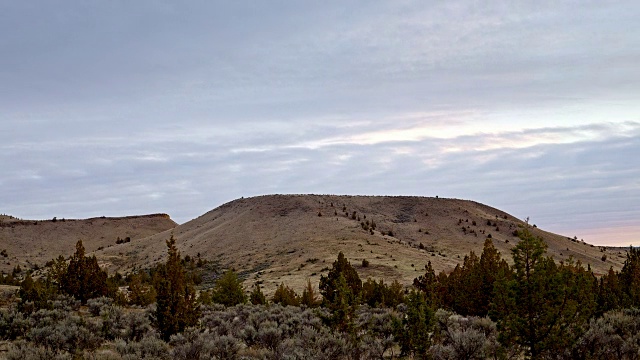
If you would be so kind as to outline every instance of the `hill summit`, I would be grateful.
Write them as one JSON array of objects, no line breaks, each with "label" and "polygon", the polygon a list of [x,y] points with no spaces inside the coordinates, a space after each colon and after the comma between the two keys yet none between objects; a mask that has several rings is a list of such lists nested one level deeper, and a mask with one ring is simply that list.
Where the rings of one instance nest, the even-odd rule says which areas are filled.
[{"label": "hill summit", "polygon": [[[224,268],[233,268],[247,279],[245,287],[259,281],[268,293],[282,282],[301,290],[308,279],[316,283],[321,275],[326,273],[339,252],[343,252],[364,279],[368,277],[396,280],[408,285],[417,276],[423,273],[425,264],[430,261],[437,272],[452,270],[471,250],[480,255],[485,239],[490,238],[503,257],[510,261],[510,250],[520,241],[515,232],[527,223],[505,212],[473,201],[432,197],[394,196],[281,195],[267,195],[238,199],[220,206],[195,219],[171,229],[132,242],[108,246],[96,253],[103,264],[112,270],[125,271],[149,267],[165,258],[166,250],[165,240],[173,235],[182,254],[209,260]],[[620,269],[624,260],[625,251],[593,246],[570,238],[533,228],[533,233],[544,238],[548,246],[548,255],[559,261],[575,260],[591,266],[595,273],[605,273],[610,267]]]}]

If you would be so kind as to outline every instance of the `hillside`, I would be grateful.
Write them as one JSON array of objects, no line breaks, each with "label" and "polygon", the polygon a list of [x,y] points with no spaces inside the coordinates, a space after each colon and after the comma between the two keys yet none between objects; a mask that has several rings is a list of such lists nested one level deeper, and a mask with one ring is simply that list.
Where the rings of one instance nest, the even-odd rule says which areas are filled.
[{"label": "hillside", "polygon": [[[473,201],[419,197],[337,196],[327,195],[269,195],[232,201],[171,230],[125,244],[115,245],[97,252],[99,260],[111,270],[129,271],[134,267],[144,268],[164,259],[166,251],[165,241],[173,234],[183,255],[200,256],[225,268],[233,268],[247,278],[246,287],[259,280],[267,292],[272,292],[281,281],[300,291],[309,277],[316,285],[321,274],[325,273],[341,250],[363,277],[383,278],[387,281],[398,280],[409,285],[413,278],[423,273],[424,265],[430,260],[436,271],[451,270],[472,250],[480,255],[485,238],[491,236],[496,247],[510,260],[510,250],[520,240],[512,234],[524,221],[497,209]],[[602,249],[535,228],[534,233],[544,238],[549,246],[548,254],[558,261],[571,257],[591,266],[596,273],[603,273],[611,267],[620,269],[626,253],[621,249]],[[374,221],[377,227],[373,232],[363,229]],[[370,262],[368,267],[361,266],[363,258]],[[607,253],[607,261],[602,261],[603,250]]]},{"label": "hillside", "polygon": [[0,271],[7,272],[19,264],[24,268],[29,268],[33,265],[42,266],[47,261],[60,255],[69,256],[75,251],[75,245],[78,240],[82,240],[87,251],[92,251],[115,244],[118,238],[123,239],[130,238],[132,242],[172,228],[178,225],[165,214],[155,214],[151,215],[122,217],[104,217],[79,220],[60,219],[50,220],[21,220],[14,217],[3,215],[0,219],[0,250],[6,250],[7,257],[0,257]]}]

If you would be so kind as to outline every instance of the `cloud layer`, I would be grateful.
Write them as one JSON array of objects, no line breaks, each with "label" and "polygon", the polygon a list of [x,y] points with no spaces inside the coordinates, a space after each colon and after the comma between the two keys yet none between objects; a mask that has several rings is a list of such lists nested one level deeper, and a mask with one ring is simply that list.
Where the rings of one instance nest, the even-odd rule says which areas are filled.
[{"label": "cloud layer", "polygon": [[204,2],[178,6],[170,2],[99,3],[0,4],[0,125],[0,163],[4,167],[0,177],[2,212],[28,218],[75,217],[167,212],[181,223],[236,197],[273,193],[397,194],[457,197],[479,201],[530,219],[543,228],[602,244],[638,244],[639,230],[640,170],[635,165],[640,146],[640,29],[636,24],[640,8],[635,2],[564,2],[478,5],[464,1],[426,5],[422,2],[330,2],[296,5],[274,2]]}]

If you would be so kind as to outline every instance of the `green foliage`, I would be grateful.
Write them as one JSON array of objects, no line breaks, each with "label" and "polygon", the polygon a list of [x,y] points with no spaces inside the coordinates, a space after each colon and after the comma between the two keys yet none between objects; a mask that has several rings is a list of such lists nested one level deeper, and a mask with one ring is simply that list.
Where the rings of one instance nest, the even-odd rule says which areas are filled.
[{"label": "green foliage", "polygon": [[413,290],[406,296],[406,313],[401,323],[397,323],[396,334],[403,355],[411,355],[415,358],[420,359],[428,359],[428,350],[431,345],[431,339],[430,335],[433,330],[434,322],[434,312],[432,307],[428,303],[426,294],[420,291]]},{"label": "green foliage", "polygon": [[584,269],[580,263],[576,264],[570,263],[557,266],[552,258],[545,257],[546,245],[542,239],[532,235],[526,228],[522,233],[522,240],[513,250],[513,279],[503,278],[496,282],[496,294],[492,314],[498,321],[502,342],[506,345],[516,344],[523,347],[527,355],[535,359],[555,353],[562,349],[569,347],[574,343],[589,319],[595,311],[595,283],[592,273]]},{"label": "green foliage", "polygon": [[213,302],[227,306],[232,306],[244,303],[247,301],[242,284],[236,273],[230,269],[222,275],[216,282],[212,291],[212,296]]},{"label": "green foliage", "polygon": [[425,274],[418,277],[414,279],[413,283],[414,287],[423,292],[426,296],[427,301],[429,302],[430,306],[435,307],[439,306],[441,302],[441,294],[439,293],[440,287],[440,282],[437,277],[430,261],[425,266]]},{"label": "green foliage", "polygon": [[372,279],[368,279],[364,284],[363,282],[362,299],[363,302],[372,307],[389,307],[393,308],[399,304],[404,302],[403,286],[396,280],[390,285],[386,285],[381,278],[378,282]]},{"label": "green foliage", "polygon": [[249,302],[254,305],[264,305],[268,302],[267,301],[265,296],[260,288],[259,284],[256,283],[249,297]]},{"label": "green foliage", "polygon": [[337,304],[344,296],[340,293],[338,281],[341,275],[344,279],[345,285],[348,289],[353,300],[352,304],[356,301],[362,290],[362,283],[356,270],[347,260],[342,252],[340,252],[336,261],[335,260],[332,267],[326,277],[321,275],[319,287],[322,295],[324,304]]},{"label": "green foliage", "polygon": [[19,295],[21,300],[18,307],[21,312],[28,313],[41,309],[50,309],[53,307],[52,302],[58,293],[56,286],[47,279],[45,280],[41,279],[33,280],[30,274],[27,275],[20,285]]},{"label": "green foliage", "polygon": [[608,311],[622,308],[625,301],[625,294],[623,285],[617,272],[610,268],[607,274],[601,276],[598,282],[597,297],[597,312],[599,315]]},{"label": "green foliage", "polygon": [[276,290],[272,299],[272,302],[278,304],[285,306],[299,306],[300,302],[299,296],[297,295],[295,291],[282,283],[281,283]]},{"label": "green foliage", "polygon": [[196,324],[198,317],[198,305],[196,299],[196,292],[193,284],[186,275],[180,256],[175,244],[175,240],[173,236],[166,242],[168,249],[168,257],[165,264],[158,265],[154,281],[157,294],[156,297],[156,310],[154,314],[155,324],[164,340],[168,341],[171,335],[181,332],[187,327]]},{"label": "green foliage", "polygon": [[627,307],[640,307],[640,248],[630,247],[627,253],[627,257],[620,272],[619,277],[625,291],[624,305]]},{"label": "green foliage", "polygon": [[440,288],[441,305],[445,308],[465,316],[484,316],[488,314],[493,297],[494,284],[498,274],[504,274],[509,272],[509,266],[494,246],[491,239],[486,239],[481,257],[479,259],[472,251],[464,260],[462,266],[457,266],[448,276],[442,272],[437,278]]},{"label": "green foliage", "polygon": [[144,272],[139,274],[135,274],[130,277],[128,288],[129,290],[129,297],[128,302],[132,305],[146,306],[151,304],[155,302],[157,294],[155,288],[150,284],[145,281],[147,276]]},{"label": "green foliage", "polygon": [[346,331],[352,328],[355,312],[359,304],[362,287],[362,283],[356,271],[346,259],[341,251],[338,256],[327,276],[321,276],[320,281],[319,288],[323,298],[323,305],[327,307],[332,313],[329,321],[332,326],[341,330]]},{"label": "green foliage", "polygon": [[76,243],[76,251],[70,260],[68,265],[65,270],[63,266],[55,270],[61,272],[56,275],[61,279],[59,285],[61,290],[79,300],[84,304],[91,298],[109,295],[109,289],[107,283],[107,273],[99,267],[97,260],[95,256],[85,256],[85,250],[81,240]]}]

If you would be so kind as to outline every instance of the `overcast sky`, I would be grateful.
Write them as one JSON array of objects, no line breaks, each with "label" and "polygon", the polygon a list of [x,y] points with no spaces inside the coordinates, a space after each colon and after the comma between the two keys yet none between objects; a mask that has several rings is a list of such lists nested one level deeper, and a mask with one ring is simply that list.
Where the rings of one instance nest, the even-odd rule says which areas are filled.
[{"label": "overcast sky", "polygon": [[190,1],[83,1],[0,1],[0,212],[28,219],[79,218],[167,212],[180,224],[235,198],[274,193],[309,193],[437,196],[470,199],[494,206],[522,219],[529,217],[538,227],[597,244],[626,245],[640,243],[640,1],[507,2],[445,1]]}]

